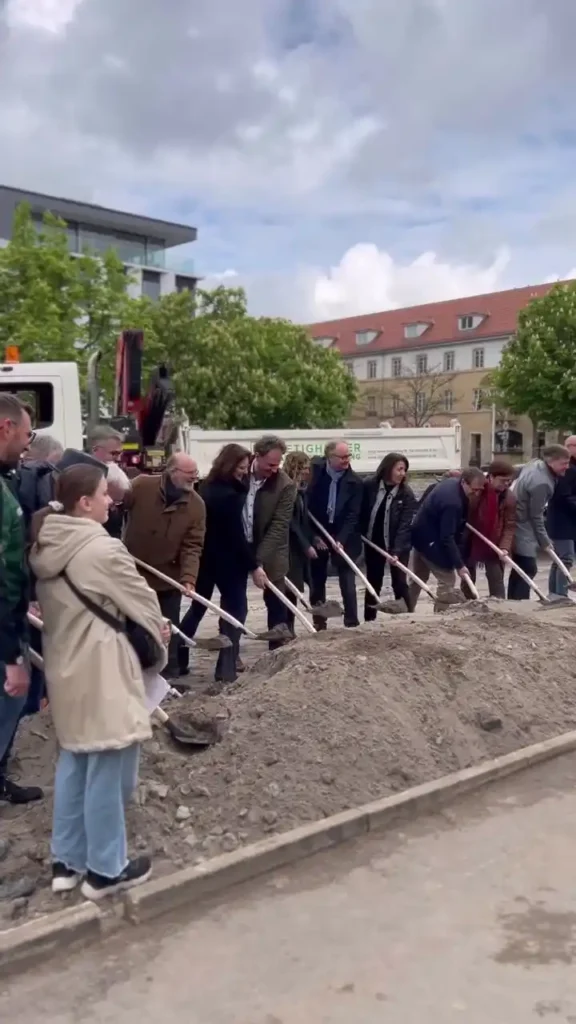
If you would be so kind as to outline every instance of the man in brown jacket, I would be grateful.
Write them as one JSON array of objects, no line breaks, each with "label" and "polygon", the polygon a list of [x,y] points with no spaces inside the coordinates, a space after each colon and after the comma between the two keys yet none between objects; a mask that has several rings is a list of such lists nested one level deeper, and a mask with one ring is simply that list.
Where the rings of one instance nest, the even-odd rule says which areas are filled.
[{"label": "man in brown jacket", "polygon": [[[205,536],[205,504],[193,489],[198,476],[197,463],[183,452],[170,457],[164,475],[140,475],[133,482],[131,491],[126,495],[125,506],[129,514],[124,534],[124,542],[130,553],[184,586],[191,596],[194,590]],[[181,593],[153,575],[144,572],[145,579],[156,592],[163,615],[177,625],[180,621]],[[172,638],[166,675],[178,676],[178,641]]]},{"label": "man in brown jacket", "polygon": [[[496,459],[489,465],[485,488],[478,500],[470,504],[468,522],[506,554],[510,553],[512,546],[516,524],[516,499],[510,487],[514,477],[514,469],[510,463],[502,459]],[[471,578],[475,583],[477,563],[484,563],[490,596],[505,599],[504,565],[492,550],[471,532],[467,530],[466,545],[466,563]],[[462,590],[466,597],[470,597],[464,580]]]},{"label": "man in brown jacket", "polygon": [[[287,446],[280,438],[273,436],[263,436],[254,446],[254,455],[248,479],[248,492],[243,515],[244,530],[247,540],[254,545],[258,565],[263,568],[269,580],[281,590],[285,590],[284,578],[289,570],[289,532],[296,496],[295,484],[280,467]],[[269,629],[287,621],[287,609],[271,591],[265,588],[264,593]],[[277,642],[272,642],[269,647],[279,646]]]}]

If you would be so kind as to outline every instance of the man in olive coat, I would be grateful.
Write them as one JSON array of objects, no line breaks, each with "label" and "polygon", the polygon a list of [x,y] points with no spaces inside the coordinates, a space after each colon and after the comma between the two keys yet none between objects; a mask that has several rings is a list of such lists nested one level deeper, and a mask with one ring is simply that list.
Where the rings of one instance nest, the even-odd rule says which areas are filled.
[{"label": "man in olive coat", "polygon": [[[258,565],[263,568],[269,580],[284,592],[285,588],[284,578],[289,572],[289,533],[296,495],[295,484],[280,467],[287,446],[280,438],[273,436],[263,436],[254,446],[254,454],[248,480],[248,493],[244,509],[243,520],[246,537],[254,546]],[[287,621],[287,609],[269,589],[264,589],[264,599],[267,610],[269,630]],[[279,644],[273,642],[271,649]]]}]

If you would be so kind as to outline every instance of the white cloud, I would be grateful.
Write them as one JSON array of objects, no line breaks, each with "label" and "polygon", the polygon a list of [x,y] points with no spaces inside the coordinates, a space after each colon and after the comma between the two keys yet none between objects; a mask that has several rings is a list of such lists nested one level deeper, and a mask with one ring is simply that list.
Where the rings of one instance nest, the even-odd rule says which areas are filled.
[{"label": "white cloud", "polygon": [[7,0],[6,15],[8,25],[16,28],[21,27],[39,30],[56,34],[62,32],[73,18],[76,9],[83,0]]},{"label": "white cloud", "polygon": [[220,283],[246,287],[253,314],[282,315],[305,322],[314,322],[494,291],[504,285],[504,275],[512,257],[508,249],[502,248],[486,266],[444,261],[432,252],[426,252],[409,263],[397,262],[392,255],[369,243],[358,243],[346,251],[337,265],[328,269],[303,267],[291,275],[260,275],[245,277],[233,269],[209,276],[204,284],[209,287]]}]

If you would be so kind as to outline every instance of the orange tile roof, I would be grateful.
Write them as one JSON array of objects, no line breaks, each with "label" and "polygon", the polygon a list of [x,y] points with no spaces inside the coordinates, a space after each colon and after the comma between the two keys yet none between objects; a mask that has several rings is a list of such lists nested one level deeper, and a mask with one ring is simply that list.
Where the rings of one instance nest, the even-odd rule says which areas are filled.
[{"label": "orange tile roof", "polygon": [[[311,324],[307,327],[313,338],[333,337],[333,347],[343,355],[364,354],[428,347],[432,345],[453,344],[476,340],[511,335],[516,329],[518,314],[531,300],[545,295],[553,284],[543,284],[403,308]],[[458,324],[459,317],[474,314],[483,315],[485,320],[475,329],[460,331]],[[418,338],[404,338],[404,327],[418,322],[429,322],[431,326]],[[365,330],[379,331],[379,336],[367,344],[356,344],[356,333]]]}]

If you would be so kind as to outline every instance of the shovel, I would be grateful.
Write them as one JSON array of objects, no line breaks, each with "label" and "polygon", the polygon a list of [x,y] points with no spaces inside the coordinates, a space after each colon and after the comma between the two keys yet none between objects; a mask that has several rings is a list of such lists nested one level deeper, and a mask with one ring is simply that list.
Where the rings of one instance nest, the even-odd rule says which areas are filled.
[{"label": "shovel", "polygon": [[232,640],[227,636],[220,634],[216,637],[191,639],[170,621],[171,631],[181,639],[186,646],[208,651],[218,651],[232,647]]},{"label": "shovel", "polygon": [[287,587],[292,593],[303,605],[309,613],[320,618],[326,619],[331,618],[338,618],[343,616],[343,610],[339,602],[333,600],[329,600],[313,607],[305,596],[286,576],[285,583]]},{"label": "shovel", "polygon": [[504,555],[503,551],[474,527],[467,522],[466,527],[487,545],[509,568],[517,573],[536,595],[543,605],[551,606],[553,603],[557,605],[557,602],[551,602],[544,594],[533,580],[507,555]]},{"label": "shovel", "polygon": [[151,715],[151,719],[166,729],[170,736],[177,745],[191,748],[204,749],[212,745],[216,742],[216,736],[193,728],[194,727],[186,728],[180,726],[170,718],[162,708],[157,707]]},{"label": "shovel", "polygon": [[309,519],[329,543],[332,548],[337,554],[341,556],[364,586],[369,593],[374,597],[377,604],[380,600],[378,593],[352,559],[309,511]]},{"label": "shovel", "polygon": [[[564,564],[553,548],[549,548],[548,553],[550,557],[560,571],[569,582],[568,589],[572,591],[576,590],[576,584],[568,568]],[[558,601],[553,602],[557,605]]]},{"label": "shovel", "polygon": [[155,576],[186,596],[199,603],[222,619],[241,631],[250,639],[266,642],[292,638],[292,635],[286,624],[281,624],[270,630],[255,634],[241,622],[209,600],[196,593],[189,594],[183,586],[168,576],[139,559],[135,557],[136,564],[149,573]]},{"label": "shovel", "polygon": [[[362,536],[362,541],[380,554],[389,564],[397,567],[410,579],[414,582],[430,597],[432,601],[436,601],[435,595],[425,582],[420,579],[412,570],[396,559],[383,549],[378,546],[366,537]],[[397,606],[397,612],[408,610],[403,600],[392,602],[380,602],[378,598],[377,610],[393,613],[393,605]]]},{"label": "shovel", "polygon": [[[173,722],[162,708],[156,707],[150,717],[165,728],[166,728],[171,737],[177,744],[198,749],[206,748],[216,742],[216,737],[197,731],[192,728],[188,730]],[[44,670],[44,663],[42,657],[35,651],[30,648],[29,652],[31,663],[42,671]],[[43,630],[43,622],[32,614],[28,612],[28,620],[36,629]]]},{"label": "shovel", "polygon": [[309,632],[316,633],[316,629],[309,621],[296,605],[295,605],[285,596],[281,590],[268,580],[266,586],[285,606],[304,626]]}]

